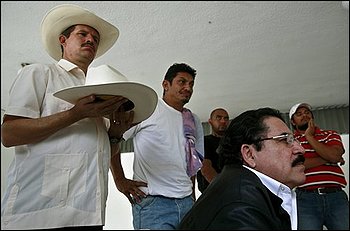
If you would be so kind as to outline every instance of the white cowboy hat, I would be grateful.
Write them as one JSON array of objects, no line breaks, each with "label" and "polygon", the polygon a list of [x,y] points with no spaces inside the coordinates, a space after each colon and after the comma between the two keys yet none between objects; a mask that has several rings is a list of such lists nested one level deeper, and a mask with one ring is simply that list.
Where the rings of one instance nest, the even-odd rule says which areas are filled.
[{"label": "white cowboy hat", "polygon": [[41,23],[41,35],[44,46],[49,55],[56,60],[61,59],[62,55],[61,47],[59,40],[59,36],[64,30],[73,25],[80,24],[87,25],[94,28],[98,31],[100,36],[100,40],[95,58],[99,57],[111,48],[117,40],[119,35],[119,31],[116,27],[111,24],[88,10],[72,4],[63,4],[55,7],[50,10],[44,17]]},{"label": "white cowboy hat", "polygon": [[289,114],[289,118],[292,119],[292,118],[295,113],[300,107],[304,107],[310,110],[311,112],[311,106],[307,103],[297,103],[299,104],[295,104],[290,110]]},{"label": "white cowboy hat", "polygon": [[123,105],[126,111],[133,109],[134,113],[134,118],[133,123],[138,123],[148,118],[154,111],[158,101],[158,97],[156,93],[152,88],[140,83],[128,81],[126,77],[114,68],[108,65],[100,65],[102,66],[88,68],[85,85],[70,87],[57,91],[52,95],[73,104],[74,104],[81,98],[91,94],[95,94],[98,100],[104,100],[114,95],[121,95],[130,100]]}]

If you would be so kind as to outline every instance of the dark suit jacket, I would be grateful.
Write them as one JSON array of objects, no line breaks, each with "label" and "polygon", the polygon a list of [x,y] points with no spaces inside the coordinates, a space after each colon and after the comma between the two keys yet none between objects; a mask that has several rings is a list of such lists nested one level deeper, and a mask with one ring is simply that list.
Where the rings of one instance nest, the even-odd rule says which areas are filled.
[{"label": "dark suit jacket", "polygon": [[281,206],[282,200],[267,189],[255,174],[242,166],[226,165],[221,172],[198,199],[190,211],[186,215],[180,224],[179,229],[189,230],[190,229],[198,230],[219,229],[229,229],[234,230],[238,229],[251,230],[291,230],[291,224],[289,215]]}]

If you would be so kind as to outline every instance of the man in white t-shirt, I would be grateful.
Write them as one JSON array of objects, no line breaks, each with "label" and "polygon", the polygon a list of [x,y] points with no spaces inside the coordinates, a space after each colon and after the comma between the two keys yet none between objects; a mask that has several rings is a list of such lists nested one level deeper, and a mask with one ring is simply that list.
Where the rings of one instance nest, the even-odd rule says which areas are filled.
[{"label": "man in white t-shirt", "polygon": [[132,204],[133,223],[134,229],[161,229],[165,230],[176,229],[182,218],[192,206],[195,198],[195,176],[200,167],[204,152],[204,140],[203,129],[199,118],[183,106],[189,102],[192,95],[196,71],[185,63],[175,63],[168,70],[163,81],[163,98],[158,100],[157,107],[150,117],[127,131],[123,134],[124,139],[133,138],[134,151],[133,180],[126,179],[120,160],[120,153],[112,158],[111,167],[117,189],[124,194]]}]

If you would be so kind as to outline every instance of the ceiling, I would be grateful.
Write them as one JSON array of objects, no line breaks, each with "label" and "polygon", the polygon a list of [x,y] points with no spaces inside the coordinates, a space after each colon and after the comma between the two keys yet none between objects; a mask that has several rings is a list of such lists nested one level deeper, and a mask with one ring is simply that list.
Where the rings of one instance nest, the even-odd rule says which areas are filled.
[{"label": "ceiling", "polygon": [[135,81],[151,86],[161,96],[162,92],[161,85],[164,75],[169,66],[177,62],[185,62],[197,70],[194,92],[190,101],[186,106],[198,115],[203,122],[207,121],[210,111],[217,107],[223,107],[228,110],[231,118],[246,110],[268,106],[276,108],[283,112],[288,112],[291,106],[302,101],[310,103],[314,107],[333,107],[349,105],[349,10],[339,1],[222,1],[108,1],[1,1],[1,100],[2,110],[6,107],[9,89],[22,63],[53,63],[54,61],[43,49],[39,30],[42,17],[50,9],[58,4],[67,3],[77,4],[94,12],[119,28],[120,36],[115,45],[104,55],[94,61],[91,65],[109,64],[116,68],[131,81]]}]

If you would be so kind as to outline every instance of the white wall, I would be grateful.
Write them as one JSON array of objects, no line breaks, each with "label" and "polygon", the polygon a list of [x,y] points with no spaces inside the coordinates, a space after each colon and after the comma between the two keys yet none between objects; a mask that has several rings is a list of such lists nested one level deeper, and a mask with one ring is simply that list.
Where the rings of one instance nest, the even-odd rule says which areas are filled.
[{"label": "white wall", "polygon": [[[121,193],[117,189],[114,183],[112,175],[110,173],[109,178],[109,193],[107,202],[106,219],[105,230],[132,230],[133,228],[132,223],[131,206],[127,198]],[[8,166],[11,161],[13,157],[13,148],[8,149],[1,145],[1,198],[4,190],[4,185],[6,182],[6,174]],[[132,171],[133,153],[123,153],[121,159],[126,177],[131,178],[132,176]],[[344,156],[346,163],[345,165],[341,166],[343,169],[348,183],[349,181],[349,134],[345,135],[342,135],[342,140],[346,149]],[[196,194],[198,199],[200,193],[197,188]],[[345,189],[349,196],[349,185]]]},{"label": "white wall", "polygon": [[[111,172],[109,172],[109,192],[107,201],[106,216],[106,223],[104,227],[105,230],[117,230],[115,229],[124,230],[133,230],[132,220],[131,205],[125,195],[119,192],[114,183],[113,178]],[[121,156],[121,160],[124,171],[126,177],[130,179],[132,178],[132,173],[133,153],[123,153]]]}]

